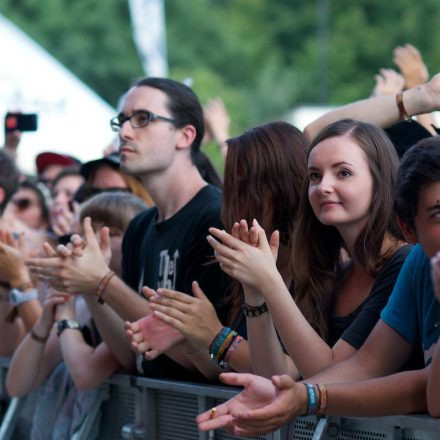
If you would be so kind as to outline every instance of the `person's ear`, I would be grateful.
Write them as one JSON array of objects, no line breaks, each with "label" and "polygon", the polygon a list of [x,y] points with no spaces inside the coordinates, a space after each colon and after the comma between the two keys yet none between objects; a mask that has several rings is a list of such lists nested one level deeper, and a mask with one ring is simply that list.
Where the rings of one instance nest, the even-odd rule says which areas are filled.
[{"label": "person's ear", "polygon": [[183,127],[178,129],[179,133],[176,142],[176,148],[179,149],[185,149],[190,148],[197,134],[195,127],[192,125],[188,124]]},{"label": "person's ear", "polygon": [[418,237],[417,239],[416,231],[405,222],[399,217],[397,218],[399,226],[405,238],[408,243],[414,244],[418,242]]}]

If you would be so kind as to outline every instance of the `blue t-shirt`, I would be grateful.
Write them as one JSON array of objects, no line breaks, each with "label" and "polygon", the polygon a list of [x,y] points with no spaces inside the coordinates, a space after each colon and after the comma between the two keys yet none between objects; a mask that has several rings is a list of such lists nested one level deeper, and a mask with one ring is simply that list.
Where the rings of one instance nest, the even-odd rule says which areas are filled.
[{"label": "blue t-shirt", "polygon": [[381,313],[381,319],[413,345],[421,344],[424,352],[425,365],[430,364],[434,350],[440,335],[440,328],[438,324],[440,317],[440,304],[434,296],[431,275],[430,261],[419,244],[412,249],[402,268],[388,303]]}]

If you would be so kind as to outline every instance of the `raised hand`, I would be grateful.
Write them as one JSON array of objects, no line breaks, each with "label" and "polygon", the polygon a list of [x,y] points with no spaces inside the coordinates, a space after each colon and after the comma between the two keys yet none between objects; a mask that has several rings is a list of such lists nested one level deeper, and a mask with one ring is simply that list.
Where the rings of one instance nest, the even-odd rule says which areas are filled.
[{"label": "raised hand", "polygon": [[213,305],[205,295],[196,281],[193,281],[192,288],[195,297],[183,293],[167,289],[158,289],[157,295],[150,297],[150,306],[154,310],[153,316],[159,319],[181,333],[189,340],[195,349],[209,348],[210,343],[221,329],[222,325],[218,318]]},{"label": "raised hand", "polygon": [[393,52],[393,61],[399,68],[405,79],[405,84],[406,88],[411,88],[427,82],[429,78],[428,70],[419,51],[415,47],[410,44],[404,44],[406,45],[396,47]]},{"label": "raised hand", "polygon": [[375,74],[375,81],[376,83],[372,95],[375,96],[383,96],[388,95],[395,94],[403,90],[405,82],[405,80],[403,76],[392,69],[387,69],[381,68],[376,76]]},{"label": "raised hand", "polygon": [[206,129],[208,136],[207,140],[212,139],[221,144],[225,142],[229,137],[229,131],[230,119],[227,111],[221,98],[216,98],[207,102],[203,109]]},{"label": "raised hand", "polygon": [[[215,251],[215,256],[221,267],[227,274],[235,278],[244,284],[253,288],[258,289],[275,274],[279,275],[276,267],[274,257],[277,253],[279,242],[279,235],[277,231],[272,234],[271,243],[268,243],[265,232],[259,225],[255,219],[253,225],[258,236],[258,246],[256,247],[248,244],[236,238],[224,231],[214,228],[209,230],[212,235],[207,237],[208,241]],[[220,239],[220,242],[214,238]]]},{"label": "raised hand", "polygon": [[27,260],[27,264],[33,272],[37,274],[41,280],[46,282],[56,289],[65,292],[75,293],[79,291],[84,294],[93,294],[101,279],[109,270],[104,257],[101,252],[99,243],[96,239],[91,223],[91,219],[88,217],[84,219],[83,228],[86,246],[82,250],[59,246],[57,249],[58,255],[47,258],[32,258]]},{"label": "raised hand", "polygon": [[64,305],[69,299],[67,295],[50,288],[47,291],[45,300],[42,312],[39,318],[34,327],[36,330],[38,335],[42,337],[48,335],[55,321],[55,319],[59,319],[57,315],[57,308]]}]

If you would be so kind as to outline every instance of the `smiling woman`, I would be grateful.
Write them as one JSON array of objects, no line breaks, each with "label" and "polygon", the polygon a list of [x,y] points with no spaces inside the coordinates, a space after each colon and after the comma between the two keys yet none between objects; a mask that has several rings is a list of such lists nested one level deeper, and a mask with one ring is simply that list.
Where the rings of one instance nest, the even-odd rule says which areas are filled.
[{"label": "smiling woman", "polygon": [[[380,312],[387,301],[409,249],[402,240],[393,215],[393,194],[398,161],[394,148],[382,130],[369,124],[348,120],[343,120],[326,127],[311,144],[308,151],[308,179],[304,180],[293,236],[292,261],[294,289],[292,297],[276,268],[272,254],[276,254],[276,241],[268,242],[263,229],[255,221],[250,232],[255,238],[252,246],[231,236],[223,231],[211,227],[210,233],[223,243],[218,242],[212,237],[208,238],[224,271],[240,281],[246,289],[258,291],[266,303],[251,304],[257,313],[247,313],[250,346],[265,354],[280,342],[277,337],[270,339],[263,335],[253,339],[251,322],[262,319],[268,309],[285,347],[302,377],[309,377],[332,363],[348,358],[362,345],[379,318]],[[293,371],[283,358],[274,359],[268,355],[252,358],[253,370],[267,377],[282,373],[293,375]]]}]

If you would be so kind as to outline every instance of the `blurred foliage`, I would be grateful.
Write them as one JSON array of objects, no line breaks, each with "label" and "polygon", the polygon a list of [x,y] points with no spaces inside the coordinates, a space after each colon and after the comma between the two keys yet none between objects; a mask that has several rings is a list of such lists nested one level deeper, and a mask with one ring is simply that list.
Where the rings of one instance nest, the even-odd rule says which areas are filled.
[{"label": "blurred foliage", "polygon": [[[189,77],[193,79],[193,86],[203,102],[211,97],[222,96],[231,115],[233,135],[252,125],[280,117],[289,109],[300,103],[325,103],[340,104],[368,96],[373,86],[373,76],[380,67],[392,67],[392,51],[395,46],[410,42],[420,49],[432,74],[440,69],[440,52],[437,48],[440,34],[440,10],[437,0],[386,2],[379,0],[239,0],[169,0],[165,2],[167,25],[167,41],[170,76],[179,80]],[[101,2],[88,0],[0,0],[0,11],[34,38],[113,106],[119,96],[142,71],[132,38],[127,1],[123,0],[108,0]],[[319,39],[320,7],[328,5],[328,39]]]}]

